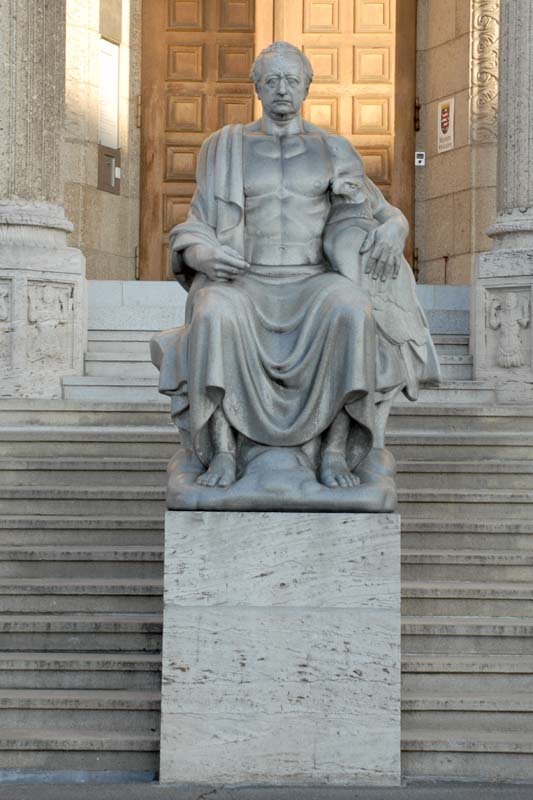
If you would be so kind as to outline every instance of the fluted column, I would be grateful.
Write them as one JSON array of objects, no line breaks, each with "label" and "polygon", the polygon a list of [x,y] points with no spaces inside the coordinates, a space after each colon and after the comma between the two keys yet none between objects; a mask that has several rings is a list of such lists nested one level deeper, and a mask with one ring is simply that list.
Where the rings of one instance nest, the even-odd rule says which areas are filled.
[{"label": "fluted column", "polygon": [[0,390],[0,396],[60,396],[61,376],[81,372],[85,334],[85,277],[84,260],[80,251],[67,247],[66,234],[73,229],[63,209],[63,180],[61,166],[61,148],[64,120],[65,72],[65,0],[4,0],[0,17],[0,196]]},{"label": "fluted column", "polygon": [[533,349],[531,316],[533,291],[533,0],[501,0],[499,91],[497,217],[487,233],[494,239],[493,250],[479,257],[475,290],[475,312],[473,316],[473,347],[476,378],[495,380],[498,399],[505,402],[533,402]]},{"label": "fluted column", "polygon": [[497,208],[498,214],[496,222],[489,232],[496,237],[496,247],[517,246],[529,248],[533,245],[533,3],[529,0],[503,0],[501,10],[500,59],[500,89]]}]

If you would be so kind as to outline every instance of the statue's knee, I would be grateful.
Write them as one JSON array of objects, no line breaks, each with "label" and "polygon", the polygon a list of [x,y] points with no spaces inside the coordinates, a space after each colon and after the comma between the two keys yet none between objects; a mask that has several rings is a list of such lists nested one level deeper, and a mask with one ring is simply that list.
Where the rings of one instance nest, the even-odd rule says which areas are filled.
[{"label": "statue's knee", "polygon": [[193,320],[198,321],[215,321],[222,322],[236,319],[235,318],[236,313],[231,302],[223,288],[214,285],[214,286],[205,287],[198,291],[193,314]]}]

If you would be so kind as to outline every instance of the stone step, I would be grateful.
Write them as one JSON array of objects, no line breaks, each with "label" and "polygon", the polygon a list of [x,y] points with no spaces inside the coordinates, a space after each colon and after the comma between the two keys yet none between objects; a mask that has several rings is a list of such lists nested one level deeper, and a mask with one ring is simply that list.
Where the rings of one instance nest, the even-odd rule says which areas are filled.
[{"label": "stone step", "polygon": [[0,458],[0,485],[18,485],[22,481],[33,486],[54,482],[63,485],[99,485],[104,480],[113,486],[124,486],[129,484],[162,486],[166,485],[166,460],[154,458],[90,458],[78,457],[35,458],[23,457],[12,457]]},{"label": "stone step", "polygon": [[447,403],[447,404],[419,401],[414,403],[399,404],[393,407],[389,421],[389,429],[393,432],[401,432],[405,429],[432,432],[441,432],[471,433],[484,431],[502,434],[507,431],[523,433],[533,433],[533,405],[504,405]]},{"label": "stone step", "polygon": [[[461,730],[479,731],[492,730],[509,733],[514,732],[528,734],[533,737],[533,714],[530,709],[530,704],[525,699],[529,693],[519,693],[512,708],[506,711],[502,706],[511,702],[505,694],[501,704],[497,702],[497,694],[494,699],[494,710],[487,710],[490,704],[489,698],[478,698],[478,703],[467,703],[468,697],[462,697],[456,700],[452,697],[443,697],[438,701],[427,700],[428,709],[424,710],[409,710],[402,705],[402,732],[407,735],[411,729],[431,729],[438,733],[448,731],[452,735]],[[525,707],[520,709],[520,697]]]},{"label": "stone step", "polygon": [[512,674],[520,673],[533,675],[533,657],[522,656],[518,661],[515,655],[504,654],[490,655],[483,654],[479,655],[427,655],[416,653],[403,652],[401,662],[402,672],[422,674],[427,673],[437,674],[446,673]]},{"label": "stone step", "polygon": [[101,403],[59,399],[0,398],[0,426],[9,425],[101,425],[142,425],[171,426],[168,408],[160,402],[152,403],[135,402],[122,404],[112,403]]},{"label": "stone step", "polygon": [[[459,697],[479,693],[485,696],[509,693],[531,693],[533,689],[533,673],[527,657],[523,656],[519,659],[514,656],[515,671],[510,673],[505,664],[498,664],[496,656],[488,664],[496,670],[492,672],[484,671],[482,667],[488,663],[479,656],[477,660],[471,657],[469,663],[465,657],[458,668],[451,657],[449,665],[445,659],[436,665],[441,670],[424,672],[414,668],[410,671],[410,662],[414,657],[402,658],[402,696],[406,696],[410,693],[417,694],[429,694],[437,696],[452,695]],[[436,669],[434,664],[430,663],[428,669]]]},{"label": "stone step", "polygon": [[167,409],[171,405],[167,397],[159,394],[157,378],[148,378],[136,377],[123,378],[108,376],[91,377],[87,376],[76,377],[72,376],[66,376],[62,378],[63,396],[68,400],[75,400],[117,403],[131,403],[140,402],[159,403]]},{"label": "stone step", "polygon": [[4,546],[0,547],[0,561],[13,562],[103,562],[163,562],[163,548],[157,547],[126,545],[121,546],[111,545],[104,545],[88,547],[78,545],[65,547],[58,545],[49,545],[38,547],[19,545]]},{"label": "stone step", "polygon": [[517,490],[456,490],[420,489],[418,490],[400,490],[398,494],[400,503],[400,512],[409,516],[443,516],[448,519],[464,518],[466,514],[476,515],[480,519],[489,519],[500,516],[508,515],[518,519],[531,519],[533,514],[533,491]]},{"label": "stone step", "polygon": [[[158,331],[143,331],[93,330],[89,330],[88,334],[87,353],[113,353],[117,355],[128,354],[133,354],[150,359],[150,340]],[[461,343],[450,343],[442,347],[460,347]]]},{"label": "stone step", "polygon": [[[431,580],[424,576],[419,579],[402,578],[402,611],[403,615],[443,616],[447,615],[464,616],[510,616],[515,617],[526,616],[531,613],[533,597],[533,583],[509,582],[486,582],[470,580]],[[479,577],[476,571],[472,570],[473,576]]]},{"label": "stone step", "polygon": [[[478,719],[483,720],[485,714],[496,712],[506,716],[500,716],[501,725],[500,729],[504,728],[507,715],[514,712],[517,727],[510,730],[520,730],[524,724],[532,725],[533,719],[533,696],[528,692],[495,692],[489,693],[477,692],[457,694],[453,693],[447,694],[416,691],[403,692],[401,704],[403,712],[452,712],[452,717],[455,712],[482,712]],[[406,714],[407,722],[413,718],[411,714]],[[0,693],[0,709],[3,697]],[[443,720],[447,717],[443,714]]]},{"label": "stone step", "polygon": [[407,516],[402,517],[402,547],[409,548],[453,550],[468,549],[509,549],[528,550],[533,547],[533,524],[527,520],[519,520],[502,517],[489,520],[479,520],[474,513],[459,520],[447,519],[436,520],[421,515],[418,519]]},{"label": "stone step", "polygon": [[17,515],[0,515],[0,542],[4,545],[45,545],[78,546],[81,541],[87,546],[128,544],[134,546],[150,546],[161,547],[163,542],[164,519],[159,515],[151,517],[134,517],[128,516],[118,517],[67,515],[63,516]]},{"label": "stone step", "polygon": [[533,618],[529,617],[429,616],[404,616],[402,620],[402,647],[404,652],[430,654],[471,654],[496,655],[513,653],[520,657],[533,654]]},{"label": "stone step", "polygon": [[0,427],[0,457],[17,457],[47,458],[59,456],[73,457],[102,457],[121,458],[138,457],[168,460],[178,448],[179,436],[176,428],[171,425],[132,425],[115,426],[67,425],[19,425]]},{"label": "stone step", "polygon": [[471,355],[455,354],[439,354],[439,360],[441,368],[441,374],[443,381],[470,381],[473,377],[473,358]]},{"label": "stone step", "polygon": [[25,727],[17,725],[9,728],[3,727],[0,732],[0,770],[30,769],[33,773],[40,770],[52,771],[65,769],[66,751],[69,771],[95,770],[95,764],[102,773],[108,770],[115,771],[153,772],[157,769],[159,758],[159,735],[149,731],[142,733],[103,731],[97,727],[93,729],[78,730],[75,726],[60,728],[56,726],[40,728],[30,725]]},{"label": "stone step", "polygon": [[481,775],[485,781],[504,782],[530,781],[533,768],[532,738],[529,733],[511,732],[489,732],[460,730],[453,733],[436,731],[429,728],[407,731],[402,737],[402,774],[407,778],[413,777],[418,779],[425,776],[448,779],[460,776],[464,779],[479,779]]},{"label": "stone step", "polygon": [[433,334],[432,338],[438,354],[441,358],[444,355],[469,355],[469,336],[465,335],[438,335]]},{"label": "stone step", "polygon": [[140,614],[102,613],[98,614],[0,614],[0,650],[15,652],[54,652],[59,651],[90,652],[101,651],[105,653],[132,651],[159,653],[161,645],[162,615],[150,613]]},{"label": "stone step", "polygon": [[91,547],[48,545],[38,547],[17,545],[0,546],[0,587],[5,580],[11,582],[16,578],[34,580],[41,578],[51,581],[74,579],[80,580],[95,577],[108,580],[125,579],[153,580],[161,578],[163,567],[162,563],[163,552],[161,547],[145,547],[126,545],[121,546],[103,545]]},{"label": "stone step", "polygon": [[160,513],[163,517],[165,492],[164,487],[146,486],[115,487],[111,486],[70,486],[43,485],[39,486],[0,486],[0,514],[15,514],[18,509],[31,507],[31,511],[36,514],[62,514],[71,515],[82,510],[87,515],[101,513],[119,516],[122,512],[150,516]]},{"label": "stone step", "polygon": [[65,577],[46,576],[47,570],[43,569],[39,577],[28,578],[24,577],[0,578],[0,613],[80,613],[84,614],[95,613],[161,613],[162,609],[163,583],[162,578],[106,578],[100,576],[101,568],[100,563],[93,563],[90,571],[90,577]]},{"label": "stone step", "polygon": [[159,373],[157,369],[152,363],[149,356],[149,351],[144,355],[139,355],[135,353],[126,352],[118,354],[112,352],[92,351],[85,354],[85,376],[96,377],[141,378],[150,378],[157,382]]},{"label": "stone step", "polygon": [[440,488],[451,490],[464,488],[481,489],[533,489],[533,461],[505,461],[500,459],[486,460],[443,461],[424,461],[412,460],[397,462],[397,483],[401,489]]},{"label": "stone step", "polygon": [[48,689],[123,690],[125,685],[130,691],[146,691],[159,692],[161,681],[161,655],[137,653],[87,653],[83,654],[69,653],[0,653],[0,669],[2,689]]},{"label": "stone step", "polygon": [[118,691],[76,690],[33,690],[25,689],[13,690],[6,692],[0,689],[0,711],[17,708],[24,709],[46,710],[51,709],[74,710],[133,710],[159,710],[161,700],[159,692],[138,692],[127,690]]},{"label": "stone step", "polygon": [[160,692],[113,691],[95,690],[10,689],[9,691],[0,691],[0,728],[8,728],[16,725],[25,727],[31,725],[37,728],[70,727],[80,730],[98,728],[106,732],[117,731],[144,733],[153,733],[159,730]]},{"label": "stone step", "polygon": [[429,692],[438,694],[463,693],[473,693],[481,691],[485,694],[495,692],[533,692],[533,658],[526,656],[518,658],[514,655],[425,655],[402,653],[402,686],[404,691]]},{"label": "stone step", "polygon": [[473,550],[463,549],[459,551],[446,551],[411,549],[404,547],[402,551],[402,576],[404,580],[433,581],[471,581],[474,577],[476,581],[483,582],[533,582],[533,551],[525,550]]},{"label": "stone step", "polygon": [[503,432],[496,430],[471,433],[463,430],[455,431],[438,430],[430,431],[422,431],[416,428],[404,428],[400,431],[392,431],[386,435],[386,443],[398,460],[438,461],[469,460],[514,460],[523,461],[533,458],[533,434],[515,431]]}]

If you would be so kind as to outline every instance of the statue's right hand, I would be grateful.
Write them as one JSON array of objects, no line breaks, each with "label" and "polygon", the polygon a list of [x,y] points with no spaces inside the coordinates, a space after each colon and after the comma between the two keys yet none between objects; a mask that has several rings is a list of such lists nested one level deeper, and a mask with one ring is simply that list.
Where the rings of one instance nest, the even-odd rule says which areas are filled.
[{"label": "statue's right hand", "polygon": [[189,246],[186,250],[184,256],[186,262],[190,268],[206,275],[211,281],[231,281],[248,270],[249,264],[241,258],[237,252],[228,247],[199,244]]}]

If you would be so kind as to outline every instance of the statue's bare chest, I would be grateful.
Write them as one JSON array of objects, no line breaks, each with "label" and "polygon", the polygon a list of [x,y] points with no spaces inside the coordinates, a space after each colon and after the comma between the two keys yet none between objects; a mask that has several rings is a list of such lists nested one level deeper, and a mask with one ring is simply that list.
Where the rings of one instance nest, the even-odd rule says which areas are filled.
[{"label": "statue's bare chest", "polygon": [[270,135],[253,134],[244,136],[244,188],[246,197],[254,197],[282,192],[309,197],[319,197],[327,192],[332,176],[331,161],[327,147],[323,137],[313,134],[302,134],[277,137]]}]

